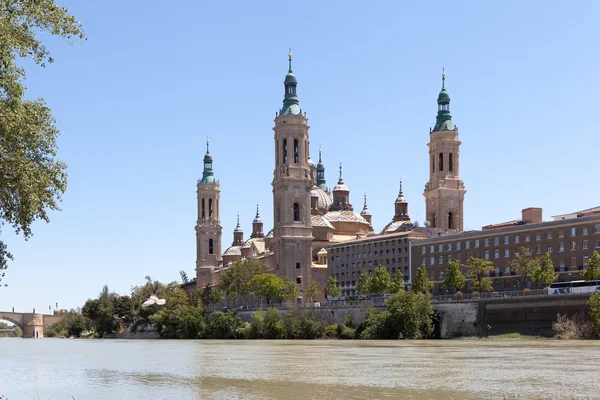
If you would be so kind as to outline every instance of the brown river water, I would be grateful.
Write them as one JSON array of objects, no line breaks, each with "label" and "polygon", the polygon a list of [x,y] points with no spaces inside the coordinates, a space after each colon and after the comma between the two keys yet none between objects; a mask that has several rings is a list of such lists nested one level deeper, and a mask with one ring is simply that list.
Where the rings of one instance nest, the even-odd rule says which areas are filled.
[{"label": "brown river water", "polygon": [[11,400],[34,399],[111,399],[423,399],[600,399],[600,341],[516,340],[380,341],[339,341],[331,340],[309,341],[210,341],[132,340],[0,339],[0,394]]}]

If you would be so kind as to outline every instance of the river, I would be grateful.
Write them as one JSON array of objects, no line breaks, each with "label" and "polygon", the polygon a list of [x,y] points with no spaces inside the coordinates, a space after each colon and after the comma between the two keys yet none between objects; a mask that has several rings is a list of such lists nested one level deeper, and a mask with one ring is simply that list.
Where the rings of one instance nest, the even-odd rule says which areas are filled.
[{"label": "river", "polygon": [[343,341],[339,340],[301,341],[220,341],[130,340],[0,339],[0,392],[9,400],[36,399],[153,399],[455,399],[560,399],[600,399],[600,342],[588,341],[524,340],[374,341]]}]

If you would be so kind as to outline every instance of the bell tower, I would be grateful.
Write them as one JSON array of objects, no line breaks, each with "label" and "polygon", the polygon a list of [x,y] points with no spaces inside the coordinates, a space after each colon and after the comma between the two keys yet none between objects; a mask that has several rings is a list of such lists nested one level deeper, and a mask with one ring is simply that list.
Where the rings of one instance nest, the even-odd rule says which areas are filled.
[{"label": "bell tower", "polygon": [[290,51],[289,56],[289,69],[284,82],[285,92],[283,106],[276,116],[274,129],[275,153],[275,164],[273,181],[274,221],[273,242],[276,274],[296,282],[300,290],[304,291],[308,286],[311,279],[312,256],[311,251],[312,242],[311,203],[311,189],[313,181],[308,160],[308,119],[302,114],[296,92],[297,80],[292,71],[292,55]]},{"label": "bell tower", "polygon": [[430,131],[429,154],[430,176],[429,182],[425,186],[424,195],[426,202],[426,217],[432,227],[437,228],[443,232],[450,231],[459,232],[463,231],[463,204],[466,191],[463,181],[459,179],[460,161],[459,152],[461,143],[458,138],[458,127],[453,124],[449,108],[450,98],[445,88],[445,73],[442,72],[442,88],[437,99],[438,105],[438,112],[434,129]]},{"label": "bell tower", "polygon": [[204,166],[202,178],[197,183],[197,191],[198,217],[196,226],[197,250],[196,267],[198,284],[204,286],[212,282],[207,281],[209,275],[201,273],[202,267],[216,267],[222,261],[221,254],[222,254],[221,247],[222,227],[220,223],[220,187],[219,182],[215,179],[213,171],[213,160],[209,150],[209,142],[207,139],[206,146],[206,153],[204,157]]}]

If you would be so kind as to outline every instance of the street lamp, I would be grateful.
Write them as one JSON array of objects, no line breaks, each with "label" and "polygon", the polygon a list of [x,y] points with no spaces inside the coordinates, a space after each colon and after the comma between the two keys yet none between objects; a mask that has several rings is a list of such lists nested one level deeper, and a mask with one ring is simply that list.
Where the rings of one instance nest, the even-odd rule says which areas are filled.
[{"label": "street lamp", "polygon": [[570,284],[570,293],[572,293],[572,274],[573,273],[569,272]]}]

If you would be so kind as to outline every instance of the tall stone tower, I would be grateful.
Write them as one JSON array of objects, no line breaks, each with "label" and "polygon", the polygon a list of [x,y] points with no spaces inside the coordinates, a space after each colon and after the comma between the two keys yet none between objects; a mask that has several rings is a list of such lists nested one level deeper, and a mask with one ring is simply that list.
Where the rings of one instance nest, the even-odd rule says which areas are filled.
[{"label": "tall stone tower", "polygon": [[276,274],[296,282],[302,291],[307,288],[311,279],[311,270],[312,258],[311,254],[312,232],[310,202],[311,198],[311,188],[313,181],[308,161],[308,119],[302,114],[296,92],[297,84],[296,78],[292,71],[292,54],[289,53],[289,70],[284,82],[285,88],[285,94],[282,109],[276,114],[274,131],[275,149],[275,165],[273,182],[274,220],[273,242]]},{"label": "tall stone tower", "polygon": [[209,143],[207,139],[207,147],[206,154],[204,158],[204,168],[202,177],[197,183],[198,220],[196,225],[197,251],[196,267],[198,284],[204,286],[208,283],[212,284],[212,282],[206,282],[208,270],[202,271],[203,267],[209,268],[215,267],[222,261],[221,257],[222,229],[220,222],[220,189],[219,182],[215,179],[213,171],[213,159],[209,152]]},{"label": "tall stone tower", "polygon": [[466,191],[463,181],[459,179],[460,162],[459,151],[461,143],[458,139],[458,127],[453,124],[449,108],[450,98],[445,88],[445,73],[442,73],[442,89],[438,97],[438,112],[434,129],[430,131],[429,154],[430,176],[429,182],[425,186],[424,194],[426,202],[426,217],[432,227],[437,228],[442,232],[451,231],[463,231],[463,204]]}]

